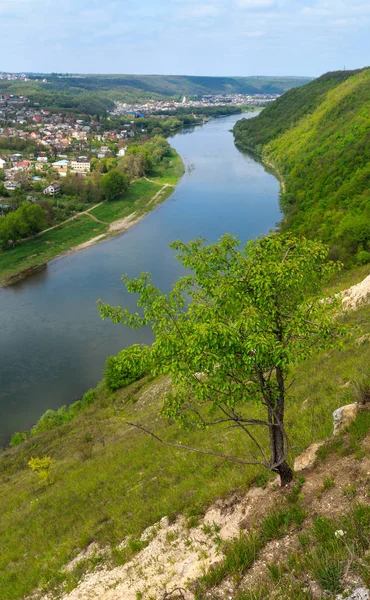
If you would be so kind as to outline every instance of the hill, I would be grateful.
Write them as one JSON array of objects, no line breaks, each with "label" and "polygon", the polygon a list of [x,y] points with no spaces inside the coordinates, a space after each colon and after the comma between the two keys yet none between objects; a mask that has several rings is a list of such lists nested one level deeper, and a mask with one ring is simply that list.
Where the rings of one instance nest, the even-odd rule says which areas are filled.
[{"label": "hill", "polygon": [[[369,584],[365,569],[369,537],[370,517],[366,492],[368,485],[370,412],[364,411],[343,438],[328,444],[320,453],[322,464],[314,475],[305,475],[306,483],[299,479],[286,491],[276,490],[272,495],[263,489],[270,483],[270,475],[258,467],[247,467],[163,446],[126,423],[138,420],[167,440],[217,449],[219,441],[215,435],[182,429],[158,416],[161,395],[169,389],[170,383],[166,377],[155,380],[146,378],[111,393],[104,382],[84,396],[83,410],[75,406],[43,416],[29,439],[0,454],[0,509],[1,513],[0,596],[2,600],[44,599],[46,590],[59,588],[57,596],[68,600],[95,597],[113,600],[120,591],[122,597],[132,600],[151,597],[160,600],[167,597],[157,590],[146,593],[146,586],[158,584],[170,591],[183,579],[198,577],[205,572],[195,596],[189,590],[184,598],[223,598],[222,585],[240,600],[255,600],[269,597],[264,590],[272,584],[264,581],[260,595],[243,592],[242,582],[249,588],[259,579],[245,580],[257,556],[272,564],[270,571],[274,587],[283,589],[275,600],[308,600],[337,597],[332,592],[360,579]],[[299,365],[293,374],[287,424],[291,440],[290,461],[309,445],[332,434],[332,410],[356,400],[357,384],[366,370],[370,331],[370,304],[365,304],[343,316],[355,334],[345,339],[343,351],[331,350]],[[27,466],[29,459],[49,457],[53,460],[48,485]],[[231,428],[225,438],[225,450],[243,457],[248,450],[242,436]],[[330,293],[346,287],[364,276],[362,268],[342,276]],[[297,595],[297,588],[305,584],[305,566],[309,567],[310,580],[323,595]],[[290,587],[288,562],[294,549],[295,582]],[[349,550],[333,536],[336,530],[346,530]],[[128,594],[116,589],[117,584],[125,585],[129,576],[132,585]],[[79,587],[75,587],[89,570],[92,575]],[[161,554],[157,533],[166,552]],[[308,544],[312,551],[310,561],[307,556]],[[251,512],[248,502],[255,499]],[[217,567],[208,571],[208,566],[215,563]],[[132,567],[129,574],[124,565]]]},{"label": "hill", "polygon": [[284,182],[281,204],[286,217],[281,227],[303,235],[319,238],[331,246],[332,257],[341,259],[349,264],[358,264],[370,262],[370,68],[360,70],[329,73],[301,88],[290,90],[265,110],[255,119],[239,121],[234,128],[235,141],[240,148],[260,153],[264,160],[276,167]]},{"label": "hill", "polygon": [[[33,102],[38,102],[45,107],[69,109],[92,114],[112,109],[114,100],[119,100],[130,103],[140,102],[150,99],[158,99],[179,98],[184,95],[197,96],[231,93],[252,94],[264,93],[271,94],[280,94],[296,86],[300,86],[309,82],[311,78],[299,77],[207,77],[185,76],[147,75],[85,75],[29,74],[30,82],[16,81],[0,81],[0,93],[6,91],[10,93],[28,96]],[[48,82],[41,82],[44,77]]]}]

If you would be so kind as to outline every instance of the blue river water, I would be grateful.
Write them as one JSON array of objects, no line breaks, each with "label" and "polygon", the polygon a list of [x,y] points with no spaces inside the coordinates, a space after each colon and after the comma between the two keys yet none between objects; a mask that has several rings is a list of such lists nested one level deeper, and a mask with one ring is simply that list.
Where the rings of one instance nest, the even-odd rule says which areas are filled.
[{"label": "blue river water", "polygon": [[151,271],[155,284],[167,291],[183,272],[168,243],[175,240],[188,241],[199,236],[215,241],[226,232],[238,235],[242,242],[271,230],[281,218],[278,200],[279,183],[261,164],[235,147],[231,130],[241,115],[232,116],[212,120],[204,126],[182,131],[169,140],[185,161],[186,173],[170,198],[126,233],[77,253],[51,261],[45,271],[15,286],[0,290],[0,445],[5,443],[13,432],[30,428],[45,411],[73,402],[101,379],[106,358],[131,344],[152,341],[151,330],[131,330],[100,319],[96,305],[97,300],[134,307],[134,299],[126,291],[120,279],[123,272],[135,277],[143,271]]}]

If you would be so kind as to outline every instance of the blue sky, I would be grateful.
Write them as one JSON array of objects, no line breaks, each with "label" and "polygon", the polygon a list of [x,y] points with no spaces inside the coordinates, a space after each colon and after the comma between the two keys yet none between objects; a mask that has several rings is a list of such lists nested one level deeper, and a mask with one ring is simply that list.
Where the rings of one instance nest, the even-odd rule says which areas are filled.
[{"label": "blue sky", "polygon": [[318,75],[329,70],[361,67],[370,64],[370,0],[106,0],[0,0],[0,70],[9,71],[73,72],[96,73],[145,73],[211,75]]}]

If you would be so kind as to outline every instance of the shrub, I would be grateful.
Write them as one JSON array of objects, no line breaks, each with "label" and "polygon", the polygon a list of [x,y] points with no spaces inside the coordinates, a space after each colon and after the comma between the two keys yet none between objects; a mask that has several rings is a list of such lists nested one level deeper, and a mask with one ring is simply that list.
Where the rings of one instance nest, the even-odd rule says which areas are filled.
[{"label": "shrub", "polygon": [[358,265],[364,265],[370,262],[370,252],[369,252],[365,250],[360,250],[355,256],[355,260]]},{"label": "shrub", "polygon": [[82,399],[82,407],[90,405],[95,399],[96,397],[96,393],[94,389],[90,389],[89,391],[85,393]]},{"label": "shrub", "polygon": [[108,388],[112,391],[125,386],[143,377],[149,370],[150,347],[143,345],[135,344],[126,349],[121,351],[117,356],[108,357],[104,374]]},{"label": "shrub", "polygon": [[27,434],[24,432],[17,432],[12,435],[9,445],[12,447],[18,446],[20,444],[27,439]]},{"label": "shrub", "polygon": [[68,406],[63,406],[56,410],[47,410],[41,417],[31,431],[32,436],[42,433],[71,421],[85,408],[93,402],[96,396],[95,390],[91,389],[85,393],[82,399],[75,402]]},{"label": "shrub", "polygon": [[37,473],[40,479],[47,485],[51,484],[51,480],[50,471],[52,463],[54,462],[52,458],[47,456],[40,458],[32,458],[28,461],[28,465],[32,471]]},{"label": "shrub", "polygon": [[69,414],[67,406],[62,406],[61,408],[55,411],[51,410],[47,410],[41,417],[34,427],[32,428],[31,433],[32,436],[45,432],[53,428],[63,424],[69,421],[74,417]]}]

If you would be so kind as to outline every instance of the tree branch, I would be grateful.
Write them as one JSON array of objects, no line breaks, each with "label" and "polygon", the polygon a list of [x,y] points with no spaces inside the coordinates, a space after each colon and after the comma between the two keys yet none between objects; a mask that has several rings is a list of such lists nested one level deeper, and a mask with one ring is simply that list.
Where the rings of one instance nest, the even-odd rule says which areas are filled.
[{"label": "tree branch", "polygon": [[155,439],[159,442],[167,446],[198,453],[205,455],[214,456],[219,458],[224,459],[237,464],[248,465],[258,465],[270,468],[268,465],[260,461],[245,461],[232,456],[227,455],[220,453],[198,449],[185,445],[173,443],[165,441],[160,438],[155,434],[139,424],[135,424],[130,422],[125,423],[144,432],[149,435]]}]

